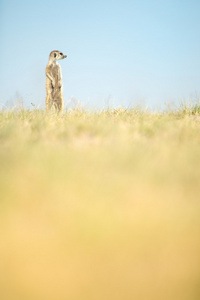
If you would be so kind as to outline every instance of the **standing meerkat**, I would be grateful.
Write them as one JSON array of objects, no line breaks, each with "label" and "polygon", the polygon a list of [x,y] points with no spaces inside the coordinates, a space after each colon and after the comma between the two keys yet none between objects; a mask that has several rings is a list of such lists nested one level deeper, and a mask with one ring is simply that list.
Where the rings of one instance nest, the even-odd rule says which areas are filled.
[{"label": "standing meerkat", "polygon": [[49,56],[49,60],[46,69],[46,111],[49,112],[53,106],[57,112],[58,111],[62,111],[63,107],[63,94],[62,79],[61,68],[57,61],[65,58],[68,57],[61,52],[57,51],[52,51]]}]

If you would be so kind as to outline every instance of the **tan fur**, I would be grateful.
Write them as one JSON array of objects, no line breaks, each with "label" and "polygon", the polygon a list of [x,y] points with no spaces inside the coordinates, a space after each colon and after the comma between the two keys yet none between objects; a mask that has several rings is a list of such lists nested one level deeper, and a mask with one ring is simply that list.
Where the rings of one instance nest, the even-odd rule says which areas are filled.
[{"label": "tan fur", "polygon": [[63,109],[63,92],[62,79],[61,68],[59,64],[56,62],[59,60],[68,57],[61,52],[57,51],[52,51],[49,56],[49,60],[46,69],[46,111],[48,112],[53,108],[57,111],[61,112]]}]

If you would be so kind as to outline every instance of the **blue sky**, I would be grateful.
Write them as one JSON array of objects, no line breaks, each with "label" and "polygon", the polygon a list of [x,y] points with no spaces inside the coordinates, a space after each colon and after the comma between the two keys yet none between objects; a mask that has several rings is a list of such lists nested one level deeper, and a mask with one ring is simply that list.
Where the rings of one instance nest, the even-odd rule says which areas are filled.
[{"label": "blue sky", "polygon": [[19,98],[23,101],[25,106],[30,108],[32,103],[43,108],[45,103],[45,70],[49,54],[53,50],[59,50],[68,55],[67,59],[60,62],[62,69],[65,104],[69,103],[71,98],[80,101],[83,106],[101,107],[112,105],[134,106],[140,104],[150,107],[163,107],[165,103],[177,103],[181,100],[187,100],[199,97],[200,85],[200,0],[173,0],[163,1],[131,0],[105,0],[98,1],[81,0],[66,1],[38,0],[33,1],[23,0],[0,0],[0,106],[15,104]]}]

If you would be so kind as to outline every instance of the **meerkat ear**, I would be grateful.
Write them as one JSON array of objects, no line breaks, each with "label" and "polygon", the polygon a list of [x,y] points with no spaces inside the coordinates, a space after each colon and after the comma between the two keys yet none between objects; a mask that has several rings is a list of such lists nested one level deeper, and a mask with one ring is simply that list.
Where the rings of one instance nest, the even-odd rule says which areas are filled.
[{"label": "meerkat ear", "polygon": [[56,55],[58,54],[54,53],[54,57],[58,56]]}]

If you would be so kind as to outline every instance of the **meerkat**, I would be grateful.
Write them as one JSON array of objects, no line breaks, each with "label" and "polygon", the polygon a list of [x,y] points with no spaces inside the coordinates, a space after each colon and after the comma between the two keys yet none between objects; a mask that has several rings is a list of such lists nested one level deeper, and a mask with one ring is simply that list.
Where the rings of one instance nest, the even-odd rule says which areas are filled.
[{"label": "meerkat", "polygon": [[52,51],[49,56],[49,60],[46,69],[46,111],[49,112],[53,107],[56,111],[61,112],[63,109],[63,92],[62,79],[61,68],[57,61],[63,59],[67,57],[67,55],[64,55],[62,52],[58,51]]}]

